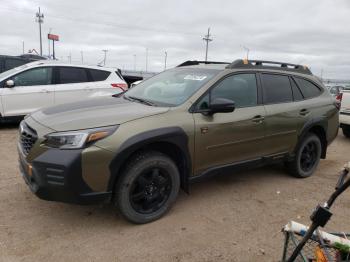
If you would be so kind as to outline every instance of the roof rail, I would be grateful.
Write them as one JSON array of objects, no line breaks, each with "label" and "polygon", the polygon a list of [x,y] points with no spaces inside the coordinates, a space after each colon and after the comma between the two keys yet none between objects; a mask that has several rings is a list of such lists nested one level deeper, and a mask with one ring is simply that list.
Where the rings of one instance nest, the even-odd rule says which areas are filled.
[{"label": "roof rail", "polygon": [[255,60],[240,59],[236,60],[226,67],[226,68],[231,69],[246,68],[257,69],[271,69],[285,71],[289,71],[296,72],[304,74],[312,75],[312,73],[308,67],[306,66],[294,64],[279,62],[271,61]]},{"label": "roof rail", "polygon": [[231,64],[228,62],[224,62],[210,61],[201,61],[193,60],[189,60],[187,61],[186,61],[177,66],[178,67],[189,66],[193,65],[206,64],[229,64],[227,65]]}]

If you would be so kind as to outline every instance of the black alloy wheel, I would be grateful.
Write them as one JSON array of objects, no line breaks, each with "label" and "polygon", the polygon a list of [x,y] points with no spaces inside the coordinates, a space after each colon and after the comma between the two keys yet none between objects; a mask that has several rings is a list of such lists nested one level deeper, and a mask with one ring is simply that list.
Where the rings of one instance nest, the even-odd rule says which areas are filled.
[{"label": "black alloy wheel", "polygon": [[301,168],[304,172],[308,172],[313,169],[318,159],[318,149],[317,145],[314,141],[310,141],[310,142],[306,144],[302,150],[300,161],[300,164]]},{"label": "black alloy wheel", "polygon": [[167,171],[156,167],[145,171],[140,174],[135,180],[131,186],[130,193],[130,199],[131,205],[136,212],[144,214],[149,214],[159,210],[162,206],[168,199],[170,195],[172,183],[171,182],[171,178]]}]

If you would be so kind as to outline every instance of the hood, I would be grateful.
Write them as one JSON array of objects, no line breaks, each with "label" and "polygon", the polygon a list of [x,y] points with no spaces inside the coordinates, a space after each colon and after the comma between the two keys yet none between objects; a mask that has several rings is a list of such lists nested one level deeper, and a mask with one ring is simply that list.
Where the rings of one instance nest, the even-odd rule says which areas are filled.
[{"label": "hood", "polygon": [[158,107],[145,105],[137,102],[132,102],[122,98],[106,97],[102,98],[92,99],[74,103],[64,104],[42,109],[33,113],[31,117],[43,125],[57,131],[63,131],[85,129],[106,126],[121,124],[125,122],[148,116],[167,112],[170,109],[166,107]]}]

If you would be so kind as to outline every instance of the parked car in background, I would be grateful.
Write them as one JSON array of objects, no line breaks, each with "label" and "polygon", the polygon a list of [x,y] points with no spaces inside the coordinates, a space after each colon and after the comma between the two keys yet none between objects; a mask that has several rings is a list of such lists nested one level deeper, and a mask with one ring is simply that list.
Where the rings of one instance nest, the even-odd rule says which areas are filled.
[{"label": "parked car in background", "polygon": [[343,86],[338,85],[336,86],[331,86],[327,87],[332,96],[336,97],[346,88]]},{"label": "parked car in background", "polygon": [[123,92],[127,89],[127,85],[120,74],[117,70],[99,67],[58,63],[53,61],[37,61],[9,70],[0,74],[0,118],[23,116],[28,114],[41,108],[70,102],[74,102],[91,98],[116,94]]},{"label": "parked car in background", "polygon": [[350,90],[343,90],[342,94],[341,92],[341,97],[339,98],[341,102],[340,117],[340,126],[342,129],[344,136],[350,138]]},{"label": "parked car in background", "polygon": [[233,172],[244,167],[255,167],[277,162],[284,163],[289,173],[297,178],[306,178],[314,173],[321,158],[325,158],[328,145],[336,138],[339,128],[338,105],[322,84],[307,67],[275,62],[238,60],[231,63],[189,61],[146,80],[120,95],[57,106],[40,110],[28,116],[21,122],[18,148],[21,173],[32,191],[41,199],[85,204],[108,200],[112,201],[124,217],[135,223],[146,223],[157,219],[165,214],[176,200],[180,186],[187,192],[191,183],[204,177],[225,172]]},{"label": "parked car in background", "polygon": [[38,55],[28,54],[24,54],[19,56],[14,56],[0,55],[0,73],[22,65],[25,64],[35,61],[40,60],[44,60],[47,58]]}]

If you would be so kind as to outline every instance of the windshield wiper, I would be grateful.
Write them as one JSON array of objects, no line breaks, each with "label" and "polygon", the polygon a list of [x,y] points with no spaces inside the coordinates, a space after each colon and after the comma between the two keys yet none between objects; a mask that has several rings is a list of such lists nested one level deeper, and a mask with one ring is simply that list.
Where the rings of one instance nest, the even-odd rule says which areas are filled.
[{"label": "windshield wiper", "polygon": [[130,96],[124,96],[126,99],[140,102],[141,103],[151,106],[156,106],[155,103],[152,102],[148,100],[141,98]]}]

